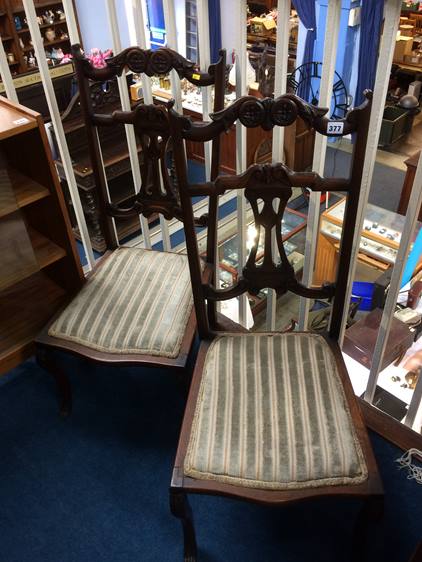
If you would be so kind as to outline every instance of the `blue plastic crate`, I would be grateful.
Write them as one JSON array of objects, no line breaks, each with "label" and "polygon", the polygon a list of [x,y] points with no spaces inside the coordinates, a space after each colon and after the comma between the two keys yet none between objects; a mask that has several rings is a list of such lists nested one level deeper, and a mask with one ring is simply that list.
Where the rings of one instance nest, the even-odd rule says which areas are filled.
[{"label": "blue plastic crate", "polygon": [[374,283],[368,282],[361,282],[357,281],[353,282],[352,289],[352,302],[357,302],[362,299],[358,308],[360,310],[364,310],[368,311],[373,309],[372,304],[374,290],[375,286]]}]

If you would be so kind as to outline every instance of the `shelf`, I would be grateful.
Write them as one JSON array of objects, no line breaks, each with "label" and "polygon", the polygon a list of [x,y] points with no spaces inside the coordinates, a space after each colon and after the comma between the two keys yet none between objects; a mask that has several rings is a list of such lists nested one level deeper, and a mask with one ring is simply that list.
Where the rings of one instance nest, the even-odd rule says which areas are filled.
[{"label": "shelf", "polygon": [[15,66],[20,64],[19,61],[16,61],[12,63],[10,62],[8,62],[8,66],[10,67]]},{"label": "shelf", "polygon": [[65,302],[66,292],[56,284],[43,273],[39,272],[0,292],[0,373],[4,373],[27,357],[32,351],[32,341],[43,327]]},{"label": "shelf", "polygon": [[[11,186],[13,189],[18,208],[21,208],[34,202],[50,195],[49,190],[30,178],[16,170],[9,168],[7,171],[10,181]],[[0,217],[5,216],[16,211],[15,201],[12,204],[4,205],[0,208]]]},{"label": "shelf", "polygon": [[[44,43],[43,46],[46,47],[61,43],[68,42],[69,42],[69,38],[65,38],[67,39],[61,39],[55,40],[51,42]],[[34,49],[35,48],[31,45],[27,46],[25,46],[22,50],[26,52],[33,51]]]},{"label": "shelf", "polygon": [[[40,25],[39,24],[39,29],[45,29],[53,26],[62,25],[67,25],[66,19],[62,19],[64,20],[59,20],[52,23],[48,23]],[[30,31],[29,28],[23,28],[17,31],[18,34],[28,33]]]},{"label": "shelf", "polygon": [[64,38],[66,39],[57,39],[53,41],[44,43],[44,47],[46,47],[61,43],[68,42],[71,40],[68,38]]},{"label": "shelf", "polygon": [[13,37],[11,36],[3,36],[1,37],[2,41],[8,41],[13,39]]},{"label": "shelf", "polygon": [[[38,3],[35,5],[35,9],[40,9],[55,5],[62,4],[62,0],[56,1],[46,0],[43,2]],[[25,11],[23,7],[21,8],[17,8],[13,9],[13,13],[21,13]]]},{"label": "shelf", "polygon": [[31,228],[28,229],[31,240],[35,256],[41,270],[42,269],[59,260],[65,256],[66,254],[65,250],[37,231]]}]

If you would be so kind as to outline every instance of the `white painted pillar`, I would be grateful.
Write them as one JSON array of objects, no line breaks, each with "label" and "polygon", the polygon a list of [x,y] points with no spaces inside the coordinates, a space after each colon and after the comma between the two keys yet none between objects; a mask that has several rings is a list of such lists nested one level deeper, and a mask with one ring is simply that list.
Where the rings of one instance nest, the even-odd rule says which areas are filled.
[{"label": "white painted pillar", "polygon": [[[278,12],[276,42],[276,60],[274,84],[274,98],[278,97],[286,93],[289,43],[290,32],[289,27],[291,4],[291,0],[278,0],[277,6]],[[276,163],[284,160],[284,127],[274,127],[272,138],[272,162]],[[267,329],[271,331],[275,329],[277,296],[274,290],[270,289],[268,290],[266,319]],[[272,234],[274,259],[276,257],[275,246],[275,231]]]},{"label": "white painted pillar", "polygon": [[39,69],[50,114],[54,128],[61,158],[66,177],[79,230],[87,260],[89,269],[94,268],[95,260],[90,239],[81,203],[71,159],[65,135],[55,94],[53,85],[45,55],[43,42],[37,21],[37,17],[34,4],[31,0],[22,0],[28,24],[28,27],[32,38],[35,55],[37,59]]},{"label": "white painted pillar", "polygon": [[[129,153],[132,175],[134,183],[134,188],[135,194],[139,192],[141,185],[141,177],[138,153],[135,133],[133,125],[125,124],[125,129]],[[112,40],[112,47],[115,55],[122,51],[122,47],[118,23],[115,0],[106,0],[107,14]],[[131,105],[125,71],[122,75],[117,77],[119,91],[122,109],[125,111],[131,111]],[[143,236],[144,245],[147,249],[151,248],[148,220],[141,214],[139,218]]]},{"label": "white painted pillar", "polygon": [[[340,25],[341,5],[341,0],[329,0],[327,13],[326,30],[324,42],[324,53],[320,89],[319,106],[330,108],[331,102]],[[305,253],[302,283],[309,288],[312,284],[314,271],[319,225],[319,215],[321,194],[317,192],[310,192],[306,234]],[[327,145],[327,137],[316,132],[312,170],[323,176]],[[310,300],[301,296],[299,311],[299,330],[307,330]]]}]

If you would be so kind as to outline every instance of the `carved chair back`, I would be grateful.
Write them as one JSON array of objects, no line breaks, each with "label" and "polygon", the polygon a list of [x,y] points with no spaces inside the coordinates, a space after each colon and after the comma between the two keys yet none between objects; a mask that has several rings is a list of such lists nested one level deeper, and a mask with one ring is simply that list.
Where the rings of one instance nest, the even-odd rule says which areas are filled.
[{"label": "carved chair back", "polygon": [[[307,298],[334,298],[330,336],[338,339],[347,288],[350,257],[358,206],[369,122],[372,93],[367,91],[365,104],[349,112],[343,120],[332,121],[325,116],[328,110],[314,107],[292,94],[287,94],[275,99],[268,98],[260,100],[250,96],[242,97],[224,110],[211,115],[212,122],[208,127],[208,135],[216,134],[227,128],[238,119],[248,128],[259,126],[268,131],[277,126],[288,126],[300,117],[318,132],[326,136],[354,134],[355,139],[350,178],[323,178],[313,172],[294,172],[282,163],[253,165],[243,174],[231,176],[220,176],[214,181],[199,185],[189,184],[180,154],[176,159],[182,181],[179,185],[198,326],[201,336],[206,338],[212,335],[208,321],[206,301],[212,302],[234,298],[246,292],[256,294],[264,288],[274,289],[279,295],[290,291]],[[284,212],[293,187],[300,187],[323,193],[331,191],[344,192],[347,197],[337,279],[336,283],[316,288],[307,288],[298,281],[284,249],[281,228]],[[203,284],[200,276],[198,248],[193,214],[192,197],[202,195],[220,196],[228,190],[241,190],[252,208],[256,234],[254,242],[240,276],[232,287],[221,290],[211,283]],[[177,123],[174,119],[174,127],[185,126],[188,130],[183,133],[194,137],[196,132],[189,123]],[[261,232],[264,238],[264,256],[257,262],[258,246]],[[176,115],[170,111],[172,120]]]},{"label": "carved chair back", "polygon": [[[154,51],[131,47],[108,59],[104,68],[94,68],[84,54],[80,45],[73,45],[72,50],[79,87],[80,108],[85,122],[89,149],[101,212],[101,217],[108,247],[114,248],[118,244],[110,217],[127,217],[139,214],[149,217],[154,213],[161,213],[167,219],[176,218],[183,220],[176,187],[168,170],[170,147],[174,150],[169,119],[169,109],[174,102],[164,105],[150,105],[139,103],[130,111],[122,111],[118,110],[107,113],[99,98],[107,99],[107,89],[103,90],[103,85],[121,75],[126,70],[149,76],[163,76],[174,70],[179,76],[198,86],[207,86],[214,85],[214,112],[224,108],[224,95],[226,68],[225,51],[221,51],[219,61],[209,67],[208,72],[201,72],[195,65],[171,49],[163,48]],[[110,203],[108,197],[107,180],[102,160],[97,126],[115,127],[122,123],[126,125],[132,125],[141,148],[141,186],[137,186],[137,192],[133,204],[125,208]],[[213,141],[212,154],[211,177],[215,178],[218,174],[220,157],[220,139],[218,135]],[[216,198],[210,198],[209,217],[217,215]],[[181,115],[174,114],[173,119],[183,119]],[[209,244],[211,254],[215,244]],[[215,256],[210,255],[211,262]],[[186,157],[183,150],[184,161]]]}]

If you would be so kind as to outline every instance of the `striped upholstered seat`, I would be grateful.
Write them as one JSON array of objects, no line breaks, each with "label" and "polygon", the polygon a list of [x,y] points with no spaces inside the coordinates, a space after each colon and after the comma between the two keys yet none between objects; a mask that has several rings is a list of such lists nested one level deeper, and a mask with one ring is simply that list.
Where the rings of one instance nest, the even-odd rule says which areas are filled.
[{"label": "striped upholstered seat", "polygon": [[48,335],[78,343],[97,350],[110,353],[143,354],[173,358],[178,356],[182,340],[192,307],[192,297],[187,256],[179,254],[133,248],[120,247],[112,253],[105,263],[89,280],[82,290],[67,307],[49,329]]},{"label": "striped upholstered seat", "polygon": [[331,349],[322,336],[314,334],[267,334],[224,335],[215,339],[207,352],[184,468],[185,475],[198,479],[210,479],[235,485],[265,489],[299,489],[327,485],[360,484],[367,478],[367,470],[360,445],[355,433]]}]

